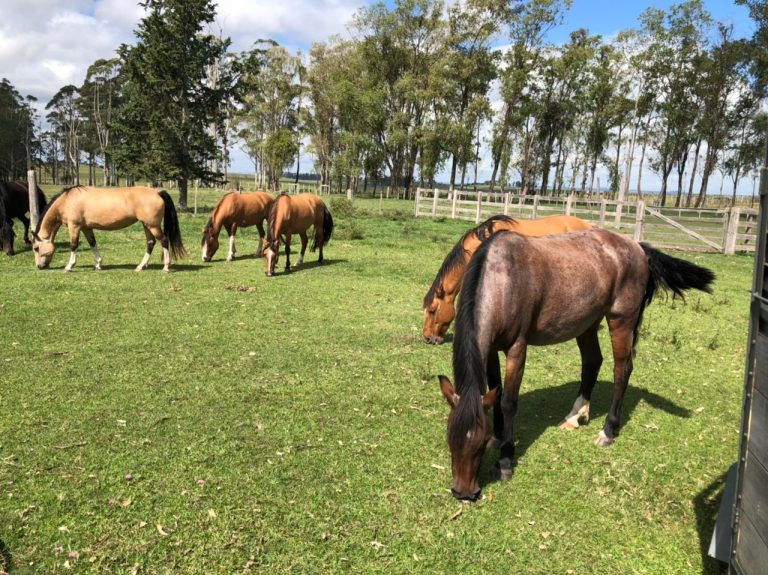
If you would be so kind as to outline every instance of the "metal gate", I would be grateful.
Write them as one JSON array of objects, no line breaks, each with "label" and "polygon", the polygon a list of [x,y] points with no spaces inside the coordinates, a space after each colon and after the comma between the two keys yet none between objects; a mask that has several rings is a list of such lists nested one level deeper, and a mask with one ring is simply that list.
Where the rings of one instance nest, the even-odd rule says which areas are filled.
[{"label": "metal gate", "polygon": [[746,364],[744,404],[734,508],[732,522],[730,573],[737,575],[756,575],[768,572],[768,255],[765,250],[768,236],[768,156],[761,175],[760,188],[760,219],[751,304],[749,336]]}]

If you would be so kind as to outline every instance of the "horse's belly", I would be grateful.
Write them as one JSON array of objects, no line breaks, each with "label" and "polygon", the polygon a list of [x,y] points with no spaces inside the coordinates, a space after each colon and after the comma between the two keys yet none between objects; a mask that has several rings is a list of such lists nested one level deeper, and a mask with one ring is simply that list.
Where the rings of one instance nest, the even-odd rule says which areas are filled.
[{"label": "horse's belly", "polygon": [[561,343],[576,338],[604,317],[602,311],[595,310],[591,313],[581,315],[578,317],[569,317],[567,313],[543,322],[539,322],[534,329],[529,331],[526,340],[531,345],[541,346]]},{"label": "horse's belly", "polygon": [[120,217],[113,214],[104,214],[104,215],[86,218],[85,227],[98,230],[115,230],[122,229],[129,226],[139,220],[134,216],[124,216]]}]

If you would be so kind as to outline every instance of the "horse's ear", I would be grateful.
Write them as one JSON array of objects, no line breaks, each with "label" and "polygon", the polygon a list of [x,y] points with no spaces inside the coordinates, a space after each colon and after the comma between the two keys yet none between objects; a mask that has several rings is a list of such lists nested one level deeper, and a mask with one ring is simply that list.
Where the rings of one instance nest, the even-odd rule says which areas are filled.
[{"label": "horse's ear", "polygon": [[491,389],[482,396],[482,405],[483,409],[487,409],[491,407],[496,403],[500,387],[496,387]]},{"label": "horse's ear", "polygon": [[32,235],[35,240],[39,242],[41,241],[41,240],[38,234],[34,231],[32,231]]},{"label": "horse's ear", "polygon": [[445,298],[445,291],[441,284],[435,291],[435,296],[441,299]]},{"label": "horse's ear", "polygon": [[452,384],[450,380],[446,376],[440,375],[438,377],[440,385],[441,390],[446,400],[451,407],[452,408],[456,408],[458,405],[460,397],[456,393]]}]

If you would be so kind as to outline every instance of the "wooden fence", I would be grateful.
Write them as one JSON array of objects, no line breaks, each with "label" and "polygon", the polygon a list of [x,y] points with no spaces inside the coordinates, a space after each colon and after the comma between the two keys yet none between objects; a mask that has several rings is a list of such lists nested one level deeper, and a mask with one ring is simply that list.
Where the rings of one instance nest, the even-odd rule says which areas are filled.
[{"label": "wooden fence", "polygon": [[732,254],[736,252],[754,252],[757,238],[758,210],[739,208],[710,209],[666,208],[648,206],[642,201],[622,202],[599,199],[587,199],[564,196],[559,197],[432,189],[419,188],[416,192],[414,214],[418,217],[461,219],[479,223],[492,215],[501,214],[523,219],[530,219],[561,214],[573,215],[598,226],[630,235],[639,241],[648,241],[655,246],[692,251],[711,251]]}]

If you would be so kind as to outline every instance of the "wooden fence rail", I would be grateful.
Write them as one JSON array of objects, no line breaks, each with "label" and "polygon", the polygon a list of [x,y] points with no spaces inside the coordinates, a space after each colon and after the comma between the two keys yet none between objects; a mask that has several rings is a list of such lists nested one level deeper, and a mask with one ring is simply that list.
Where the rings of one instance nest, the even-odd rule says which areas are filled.
[{"label": "wooden fence rail", "polygon": [[648,241],[659,247],[696,251],[711,251],[732,254],[739,252],[754,252],[756,243],[758,216],[757,210],[742,208],[704,209],[648,207],[643,201],[621,202],[602,199],[588,199],[565,196],[558,197],[418,188],[416,192],[414,214],[418,217],[461,219],[478,223],[498,213],[517,218],[530,219],[560,214],[573,215],[598,226],[629,235],[639,241]]}]

